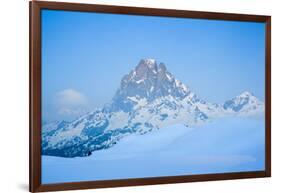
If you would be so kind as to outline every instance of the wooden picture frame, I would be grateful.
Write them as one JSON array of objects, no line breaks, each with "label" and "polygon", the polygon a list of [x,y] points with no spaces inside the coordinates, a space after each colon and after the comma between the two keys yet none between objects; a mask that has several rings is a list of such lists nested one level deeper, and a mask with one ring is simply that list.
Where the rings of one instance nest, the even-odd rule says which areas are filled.
[{"label": "wooden picture frame", "polygon": [[[271,16],[222,13],[204,12],[150,8],[130,7],[86,4],[36,1],[29,1],[30,15],[30,147],[30,166],[29,164],[30,172],[30,191],[34,192],[53,191],[83,189],[130,186],[143,185],[163,184],[170,183],[178,183],[202,181],[223,180],[250,178],[271,177]],[[123,14],[149,16],[157,16],[183,18],[188,18],[231,21],[262,22],[266,24],[265,51],[265,131],[265,171],[259,171],[241,172],[229,173],[211,174],[157,177],[129,179],[113,180],[91,181],[75,182],[52,184],[42,184],[41,179],[41,116],[42,112],[41,107],[42,92],[41,83],[41,75],[42,71],[41,64],[41,9],[89,12]]]}]

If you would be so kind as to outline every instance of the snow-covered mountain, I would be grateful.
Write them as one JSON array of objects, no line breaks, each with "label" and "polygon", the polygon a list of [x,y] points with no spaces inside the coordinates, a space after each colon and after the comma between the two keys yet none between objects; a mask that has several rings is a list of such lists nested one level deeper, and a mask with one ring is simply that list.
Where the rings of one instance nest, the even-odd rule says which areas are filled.
[{"label": "snow-covered mountain", "polygon": [[228,111],[237,112],[239,112],[239,114],[248,115],[256,114],[258,113],[262,113],[264,110],[264,103],[254,96],[249,92],[246,91],[244,92],[230,100],[226,101],[223,105],[223,108]]},{"label": "snow-covered mountain", "polygon": [[141,99],[145,99],[147,102],[151,102],[157,99],[162,97],[171,96],[175,98],[181,99],[185,98],[189,93],[190,95],[190,90],[182,83],[179,80],[175,79],[171,73],[167,71],[166,67],[163,63],[157,64],[156,60],[152,59],[142,59],[139,63],[134,70],[132,70],[129,74],[124,76],[121,82],[121,85],[113,99],[112,108],[116,110],[130,111],[135,104],[135,100]]},{"label": "snow-covered mountain", "polygon": [[228,116],[251,116],[264,111],[264,104],[249,92],[245,92],[222,104],[209,103],[201,99],[185,85],[171,74],[163,63],[158,64],[155,59],[142,59],[136,67],[136,68],[122,78],[120,87],[110,103],[101,108],[88,113],[72,122],[59,122],[47,125],[42,128],[42,153],[45,155],[50,155],[66,157],[85,156],[89,155],[94,151],[108,148],[114,145],[122,138],[133,133],[143,134],[176,124],[182,124],[188,126],[195,126],[199,124],[203,124],[217,117]]}]

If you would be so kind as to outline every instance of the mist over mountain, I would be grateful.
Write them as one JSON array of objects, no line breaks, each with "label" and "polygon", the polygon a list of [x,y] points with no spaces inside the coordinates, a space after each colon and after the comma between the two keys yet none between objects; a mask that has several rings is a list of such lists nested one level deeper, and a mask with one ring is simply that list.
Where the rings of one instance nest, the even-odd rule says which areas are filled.
[{"label": "mist over mountain", "polygon": [[67,157],[86,156],[95,151],[112,147],[114,145],[123,138],[133,133],[142,135],[159,129],[171,126],[175,124],[181,124],[187,127],[195,127],[199,125],[206,124],[216,118],[228,116],[254,116],[261,115],[264,111],[264,105],[261,101],[248,91],[246,91],[222,104],[210,103],[201,99],[179,80],[174,77],[168,70],[164,63],[159,63],[154,59],[142,59],[133,70],[122,78],[120,86],[110,102],[102,108],[88,113],[71,122],[60,121],[55,123],[44,125],[42,131],[42,154],[49,155]]}]

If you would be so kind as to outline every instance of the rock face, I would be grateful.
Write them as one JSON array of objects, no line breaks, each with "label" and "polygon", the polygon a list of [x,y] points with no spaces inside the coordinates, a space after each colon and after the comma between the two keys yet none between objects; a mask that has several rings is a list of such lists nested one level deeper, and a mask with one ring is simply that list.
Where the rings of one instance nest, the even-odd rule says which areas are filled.
[{"label": "rock face", "polygon": [[42,131],[42,155],[49,155],[67,157],[86,156],[97,150],[109,148],[117,143],[123,138],[133,133],[143,134],[175,124],[182,124],[188,126],[195,126],[206,122],[217,117],[228,116],[253,116],[264,112],[264,104],[249,92],[244,92],[221,105],[203,101],[185,85],[171,74],[163,63],[158,64],[155,59],[142,59],[136,67],[128,74],[122,78],[120,87],[117,91],[111,102],[102,108],[88,113],[72,122],[57,122],[43,126]]},{"label": "rock face", "polygon": [[132,70],[129,74],[124,76],[121,82],[121,85],[113,99],[113,106],[114,110],[119,110],[130,111],[134,104],[128,101],[128,97],[134,97],[145,98],[149,102],[161,97],[170,96],[181,99],[187,96],[190,92],[188,88],[178,80],[174,78],[172,74],[167,71],[166,67],[163,63],[157,64],[156,60],[152,59],[142,59],[139,63],[134,70]]}]

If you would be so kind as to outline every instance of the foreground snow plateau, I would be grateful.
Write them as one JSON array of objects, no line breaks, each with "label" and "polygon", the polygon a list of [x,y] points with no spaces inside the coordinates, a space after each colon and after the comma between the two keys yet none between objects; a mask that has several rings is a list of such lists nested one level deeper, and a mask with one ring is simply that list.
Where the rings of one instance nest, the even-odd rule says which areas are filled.
[{"label": "foreground snow plateau", "polygon": [[265,135],[264,130],[264,120],[251,118],[236,117],[232,118],[228,117],[215,120],[204,125],[193,128],[187,127],[182,124],[177,124],[167,127],[158,129],[144,135],[139,133],[131,134],[109,149],[105,149],[93,152],[91,156],[85,157],[66,158],[49,156],[42,156],[42,184],[81,181],[105,180],[118,179],[137,178],[150,177],[200,174],[251,171],[257,171],[264,170],[264,139]]}]

